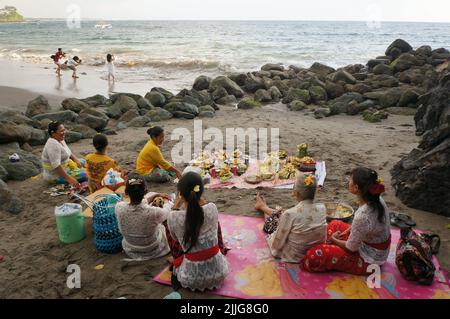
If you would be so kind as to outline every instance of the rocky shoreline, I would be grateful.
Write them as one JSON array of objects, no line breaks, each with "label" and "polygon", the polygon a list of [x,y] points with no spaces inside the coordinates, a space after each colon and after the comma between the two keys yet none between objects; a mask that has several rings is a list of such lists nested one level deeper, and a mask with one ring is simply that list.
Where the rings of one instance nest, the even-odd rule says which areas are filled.
[{"label": "rocky shoreline", "polygon": [[[423,46],[415,50],[406,42],[399,39],[390,44],[384,55],[371,60],[365,65],[358,64],[336,69],[316,62],[308,69],[293,66],[285,67],[280,64],[266,64],[258,71],[246,73],[237,73],[212,79],[206,76],[198,76],[191,89],[184,89],[176,95],[162,88],[153,88],[144,96],[127,93],[118,93],[108,97],[97,95],[83,99],[68,98],[63,101],[60,110],[55,111],[42,95],[30,101],[25,114],[13,111],[7,111],[0,114],[0,208],[15,214],[22,210],[19,199],[15,197],[3,181],[12,180],[25,180],[41,172],[40,159],[29,152],[33,146],[45,144],[48,137],[46,131],[49,122],[55,120],[63,122],[68,129],[65,141],[72,143],[85,138],[91,138],[98,132],[113,134],[128,127],[145,127],[173,117],[187,119],[213,117],[220,106],[232,106],[241,109],[254,109],[264,104],[283,103],[293,112],[304,111],[319,119],[339,114],[360,115],[364,120],[372,123],[381,121],[391,114],[416,114],[417,132],[424,135],[424,141],[421,145],[423,151],[438,147],[438,153],[443,155],[442,163],[436,170],[444,170],[448,177],[449,163],[448,151],[449,137],[448,102],[447,108],[439,106],[440,115],[436,115],[434,105],[442,98],[442,106],[445,101],[445,82],[449,72],[450,51],[443,48],[433,50],[430,46]],[[449,216],[448,208],[439,208],[432,205],[421,205],[407,198],[416,198],[414,190],[406,195],[402,182],[414,175],[413,170],[403,176],[397,168],[393,172],[395,185],[400,198],[409,205]],[[12,164],[7,157],[13,153],[18,153],[22,160]],[[441,199],[448,195],[439,188],[434,194]],[[447,148],[441,144],[441,140],[445,141]],[[440,183],[440,178],[431,182]],[[434,205],[442,206],[438,200]],[[424,176],[428,183],[430,177]]]}]

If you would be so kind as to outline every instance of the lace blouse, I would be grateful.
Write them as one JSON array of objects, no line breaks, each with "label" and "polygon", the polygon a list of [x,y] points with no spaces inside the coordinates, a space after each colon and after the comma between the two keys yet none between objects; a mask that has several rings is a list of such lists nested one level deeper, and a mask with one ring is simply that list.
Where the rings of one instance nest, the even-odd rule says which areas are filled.
[{"label": "lace blouse", "polygon": [[133,206],[125,202],[121,202],[116,205],[116,214],[118,221],[119,229],[123,236],[122,246],[125,252],[130,258],[137,259],[154,259],[168,254],[170,250],[167,241],[164,226],[161,224],[166,220],[172,206],[170,203],[166,203],[163,208],[149,206],[145,198],[140,205]]},{"label": "lace blouse", "polygon": [[[206,289],[214,289],[220,287],[229,271],[229,267],[225,256],[220,252],[208,260],[192,262],[185,258],[181,264],[176,270],[176,275],[178,280],[183,287],[202,291]],[[218,225],[218,211],[215,203],[208,203],[202,207],[204,212],[204,222],[200,229],[200,233],[196,245],[189,250],[190,253],[201,251],[214,247],[218,244],[218,237],[217,233]],[[179,211],[173,211],[169,214],[168,221],[168,227],[173,238],[179,242],[186,253],[187,248],[183,242],[186,211],[181,210]]]},{"label": "lace blouse", "polygon": [[384,207],[384,222],[382,223],[378,221],[378,212],[366,204],[360,207],[356,212],[351,228],[351,232],[345,247],[351,251],[359,251],[360,255],[366,263],[382,265],[387,259],[389,254],[389,248],[385,250],[379,250],[364,243],[379,244],[387,241],[390,235],[390,226],[389,211],[384,200],[380,198],[382,206]]}]

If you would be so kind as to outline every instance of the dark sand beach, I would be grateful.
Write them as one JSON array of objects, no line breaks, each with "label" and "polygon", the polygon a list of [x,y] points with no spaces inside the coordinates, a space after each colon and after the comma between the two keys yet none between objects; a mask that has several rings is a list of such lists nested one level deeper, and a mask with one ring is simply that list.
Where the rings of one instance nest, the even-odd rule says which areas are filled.
[{"label": "dark sand beach", "polygon": [[[168,264],[165,258],[142,262],[124,262],[125,254],[105,255],[97,252],[94,246],[91,229],[92,220],[85,220],[88,237],[77,244],[64,245],[58,239],[53,208],[67,201],[64,197],[53,198],[43,193],[46,189],[42,180],[29,179],[25,181],[9,181],[8,185],[25,203],[25,210],[16,216],[2,211],[0,222],[1,243],[0,254],[6,258],[0,266],[0,298],[161,298],[171,292],[171,288],[153,282],[152,277],[156,275]],[[371,167],[378,171],[388,186],[385,199],[391,210],[408,214],[416,220],[418,229],[439,234],[442,242],[439,258],[445,270],[450,268],[450,236],[447,228],[449,218],[406,207],[396,198],[390,183],[390,170],[397,161],[417,146],[419,138],[415,136],[413,116],[391,115],[388,119],[378,123],[367,123],[359,117],[340,115],[317,120],[308,112],[289,112],[285,105],[278,103],[251,110],[238,110],[230,106],[222,106],[213,119],[203,119],[203,127],[216,127],[223,130],[227,127],[280,127],[280,147],[294,153],[297,144],[304,142],[311,144],[310,149],[315,158],[326,161],[328,173],[324,187],[318,191],[317,201],[343,200],[355,205],[355,198],[347,190],[347,176],[352,168],[359,165]],[[208,190],[205,195],[207,200],[216,203],[220,211],[228,214],[263,217],[253,209],[255,190]],[[132,170],[139,149],[136,145],[146,139],[146,128],[127,128],[110,137],[109,153],[122,167]],[[10,107],[25,110],[27,101],[36,96],[35,92],[2,87],[0,103],[3,109]],[[289,207],[295,204],[288,190],[261,190],[271,205]],[[69,290],[66,286],[66,266],[74,263],[80,265],[82,272],[82,289]],[[171,119],[160,123],[167,132],[167,137],[176,127],[186,127],[192,132],[193,122],[180,119]],[[92,151],[91,140],[86,139],[70,145],[72,151],[81,156]],[[181,290],[182,298],[218,298],[218,296],[206,293],[197,293]],[[163,185],[149,184],[150,191],[172,192],[176,189],[173,183]],[[162,149],[165,157],[170,158],[170,149],[176,142],[168,138]],[[46,94],[52,105],[57,105],[59,97]],[[40,157],[42,146],[33,147],[33,153]],[[104,270],[94,270],[97,264],[104,264]]]}]

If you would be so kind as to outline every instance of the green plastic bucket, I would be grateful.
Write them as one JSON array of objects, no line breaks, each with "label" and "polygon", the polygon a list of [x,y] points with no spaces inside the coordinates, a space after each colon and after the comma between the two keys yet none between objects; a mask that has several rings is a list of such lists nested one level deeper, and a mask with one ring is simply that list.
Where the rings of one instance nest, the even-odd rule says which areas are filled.
[{"label": "green plastic bucket", "polygon": [[84,222],[81,205],[73,203],[67,203],[61,206],[55,207],[55,211],[56,223],[60,240],[64,243],[69,244],[74,243],[80,241],[86,237]]}]

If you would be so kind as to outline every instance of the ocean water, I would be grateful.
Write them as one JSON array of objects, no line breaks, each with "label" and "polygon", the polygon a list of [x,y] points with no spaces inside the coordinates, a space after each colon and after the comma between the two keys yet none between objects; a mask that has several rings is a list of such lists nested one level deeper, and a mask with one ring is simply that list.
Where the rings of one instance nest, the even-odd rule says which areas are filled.
[{"label": "ocean water", "polygon": [[378,25],[362,22],[320,22],[232,21],[110,21],[112,29],[97,29],[93,26],[99,21],[82,21],[80,28],[70,29],[63,20],[42,20],[18,24],[0,24],[0,58],[42,64],[52,64],[50,57],[60,46],[70,56],[76,55],[83,59],[83,63],[97,72],[100,77],[104,76],[104,61],[107,53],[113,53],[116,57],[116,64],[118,76],[122,81],[133,82],[150,80],[175,81],[181,86],[191,84],[193,79],[200,74],[215,75],[238,71],[251,71],[259,69],[263,64],[271,62],[308,67],[315,62],[320,62],[336,67],[357,63],[365,63],[370,59],[384,54],[388,45],[397,38],[405,39],[414,47],[429,45],[433,48],[450,47],[450,24],[430,23],[404,23],[382,22]]}]

